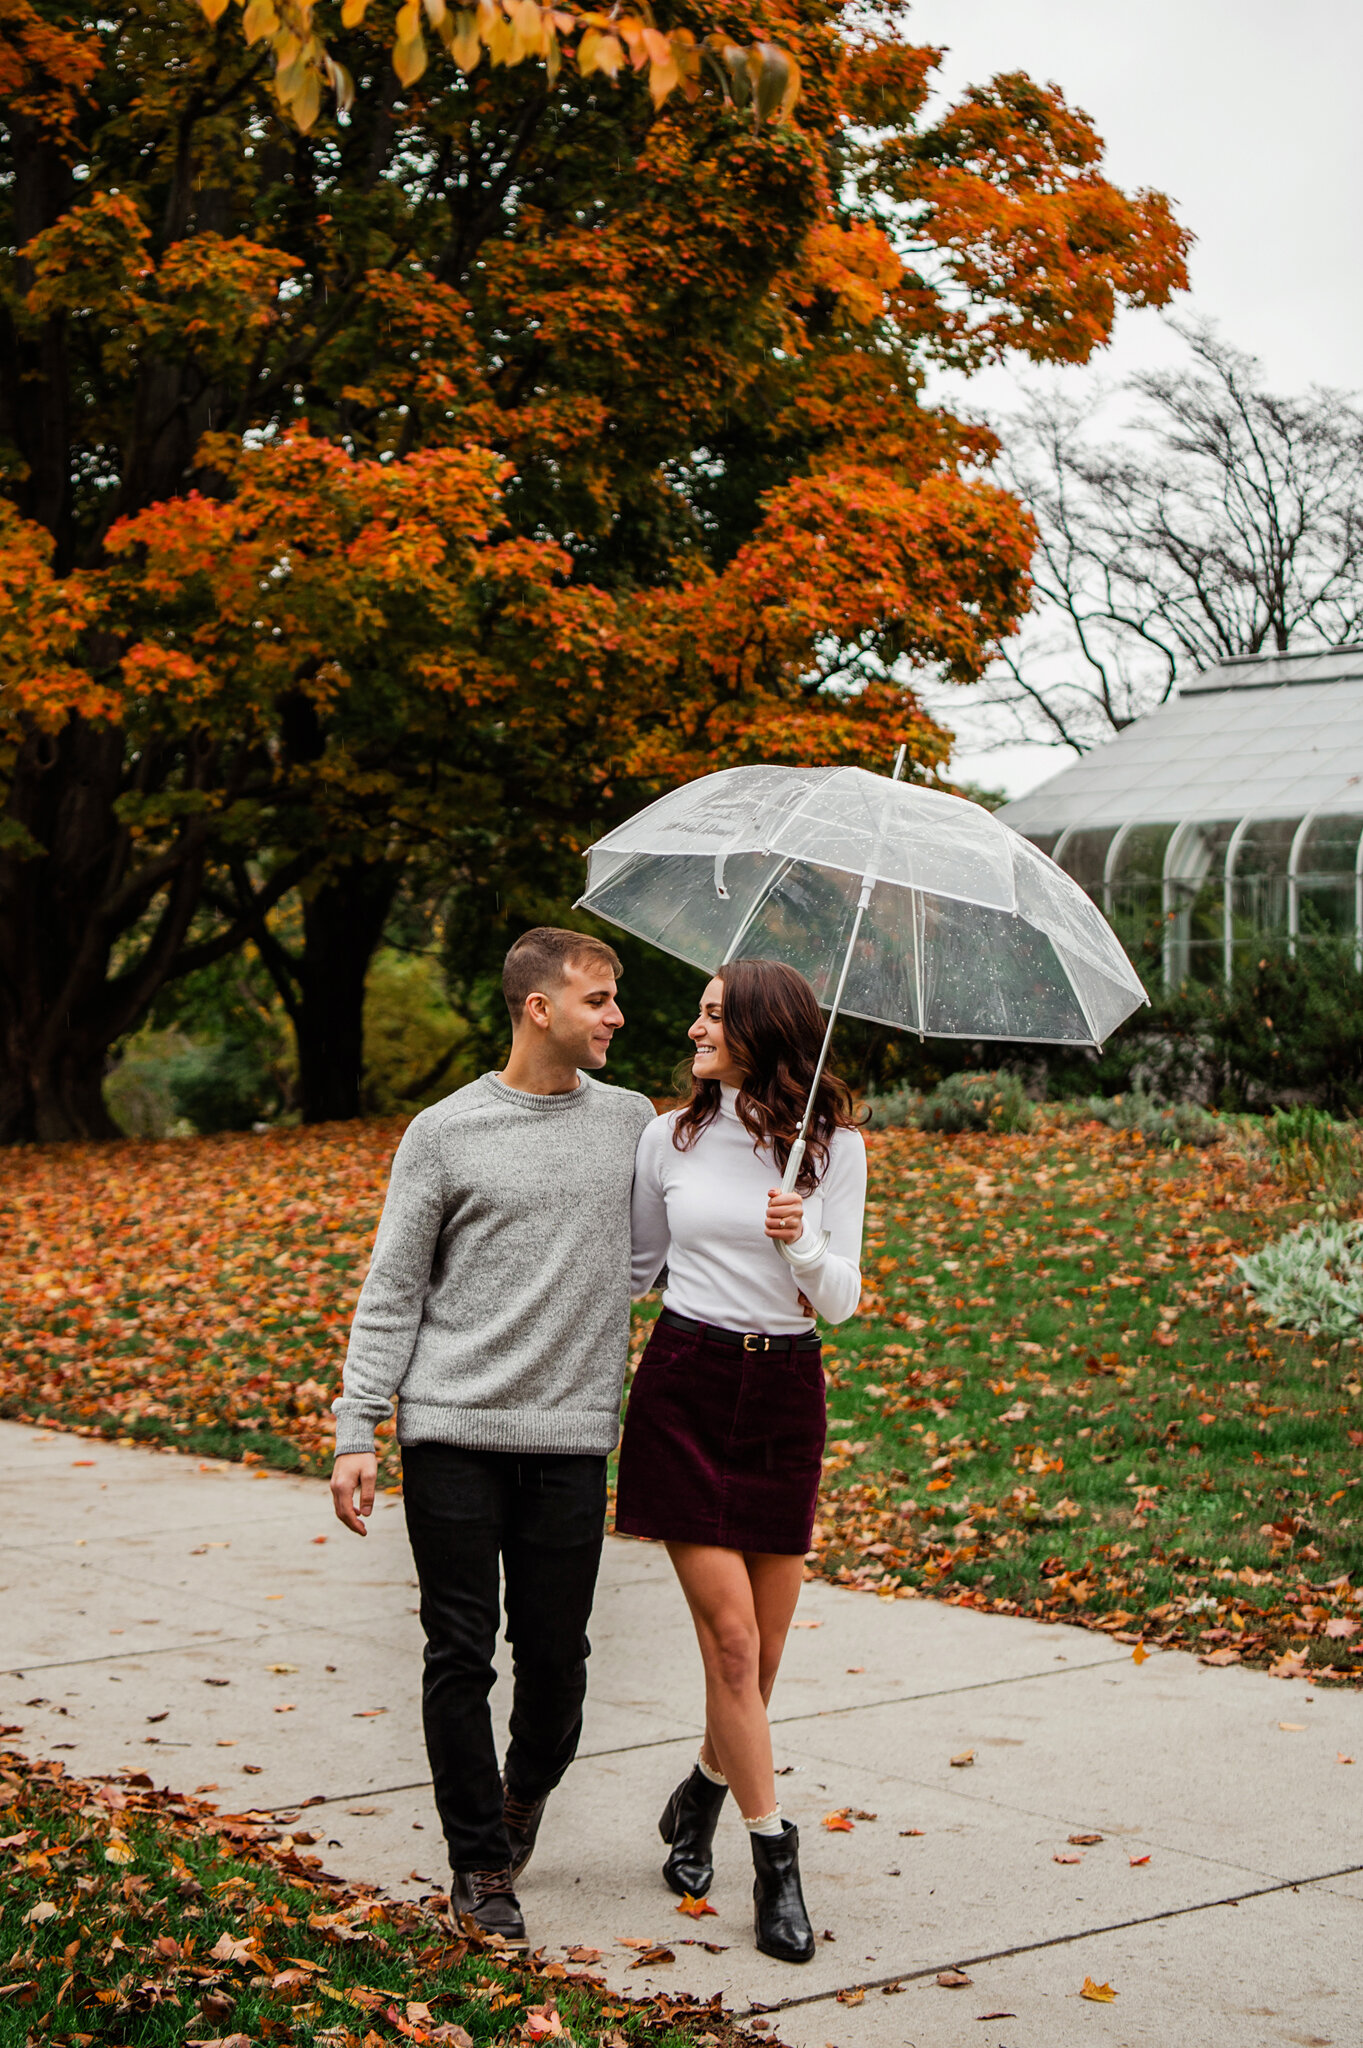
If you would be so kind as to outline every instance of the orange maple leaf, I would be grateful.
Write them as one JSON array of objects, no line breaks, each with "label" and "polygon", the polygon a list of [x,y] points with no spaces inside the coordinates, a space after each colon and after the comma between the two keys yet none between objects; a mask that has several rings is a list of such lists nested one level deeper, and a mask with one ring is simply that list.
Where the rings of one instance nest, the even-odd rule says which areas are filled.
[{"label": "orange maple leaf", "polygon": [[679,1913],[698,1919],[706,1915],[713,1915],[717,1917],[717,1911],[709,1905],[706,1896],[695,1896],[685,1893],[675,1910]]}]

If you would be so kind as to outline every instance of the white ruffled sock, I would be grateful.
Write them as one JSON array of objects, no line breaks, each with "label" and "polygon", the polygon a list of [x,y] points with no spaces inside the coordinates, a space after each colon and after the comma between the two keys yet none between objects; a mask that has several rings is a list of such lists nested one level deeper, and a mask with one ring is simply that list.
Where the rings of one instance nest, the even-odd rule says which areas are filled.
[{"label": "white ruffled sock", "polygon": [[768,1814],[753,1818],[744,1817],[743,1824],[750,1834],[766,1837],[780,1837],[783,1832],[783,1820],[780,1805]]},{"label": "white ruffled sock", "polygon": [[697,1764],[703,1776],[712,1784],[718,1786],[727,1786],[727,1779],[722,1772],[714,1769],[707,1764],[702,1753],[697,1759]]}]

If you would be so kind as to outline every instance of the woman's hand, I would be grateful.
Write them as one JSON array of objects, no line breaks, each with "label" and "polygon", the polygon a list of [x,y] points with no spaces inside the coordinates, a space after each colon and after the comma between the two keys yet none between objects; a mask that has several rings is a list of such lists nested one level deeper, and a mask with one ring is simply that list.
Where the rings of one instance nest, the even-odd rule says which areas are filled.
[{"label": "woman's hand", "polygon": [[769,1238],[790,1244],[797,1242],[804,1231],[803,1201],[799,1194],[794,1192],[786,1193],[775,1187],[769,1191],[764,1231]]}]

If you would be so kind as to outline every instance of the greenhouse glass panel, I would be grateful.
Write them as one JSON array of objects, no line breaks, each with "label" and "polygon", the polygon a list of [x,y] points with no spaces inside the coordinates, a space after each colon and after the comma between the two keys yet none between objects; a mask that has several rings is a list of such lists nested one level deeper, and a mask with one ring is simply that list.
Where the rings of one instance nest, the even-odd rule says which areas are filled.
[{"label": "greenhouse glass panel", "polygon": [[[1165,905],[1165,976],[1173,982],[1189,979],[1206,983],[1223,977],[1225,952],[1225,869],[1227,852],[1239,821],[1223,820],[1182,826],[1166,854]],[[1287,858],[1284,854],[1284,890]]]},{"label": "greenhouse glass panel", "polygon": [[1114,825],[1093,829],[1080,829],[1067,834],[1056,855],[1058,863],[1101,906],[1107,853],[1117,830]]},{"label": "greenhouse glass panel", "polygon": [[1288,864],[1293,840],[1302,821],[1298,818],[1254,819],[1246,826],[1234,858],[1230,880],[1230,939],[1233,947],[1250,946],[1267,938],[1286,940],[1289,930]]},{"label": "greenhouse glass panel", "polygon": [[1354,937],[1356,928],[1357,866],[1363,813],[1357,812],[1318,816],[1309,824],[1298,846],[1296,861],[1296,934],[1299,940]]},{"label": "greenhouse glass panel", "polygon": [[1109,851],[1105,909],[1127,951],[1134,957],[1157,940],[1164,914],[1163,877],[1166,852],[1176,827],[1171,824],[1134,824]]}]

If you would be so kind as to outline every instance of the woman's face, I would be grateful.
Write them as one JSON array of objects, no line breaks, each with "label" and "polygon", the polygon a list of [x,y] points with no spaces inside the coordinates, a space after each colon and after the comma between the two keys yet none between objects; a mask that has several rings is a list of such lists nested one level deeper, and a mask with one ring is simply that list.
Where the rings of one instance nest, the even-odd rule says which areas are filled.
[{"label": "woman's face", "polygon": [[739,1087],[744,1077],[742,1070],[734,1064],[725,1039],[722,1016],[723,982],[714,977],[707,985],[702,995],[699,1015],[688,1034],[695,1048],[692,1066],[693,1076],[698,1080],[714,1081],[723,1086]]}]

